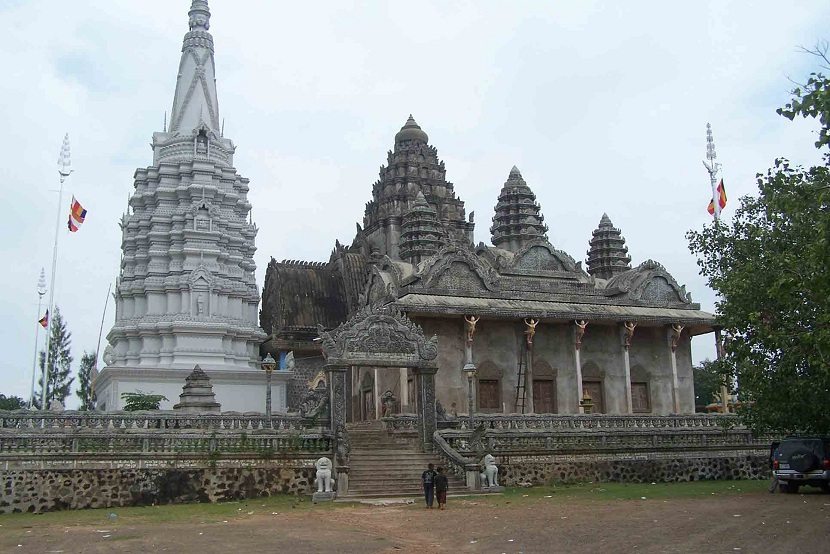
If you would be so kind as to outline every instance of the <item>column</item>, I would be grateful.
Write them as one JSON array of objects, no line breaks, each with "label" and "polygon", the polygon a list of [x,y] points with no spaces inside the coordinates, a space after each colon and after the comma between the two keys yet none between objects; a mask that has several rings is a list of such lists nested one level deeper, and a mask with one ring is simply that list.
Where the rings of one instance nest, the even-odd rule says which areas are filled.
[{"label": "column", "polygon": [[524,332],[526,339],[521,347],[525,349],[524,353],[526,358],[525,377],[524,389],[525,397],[524,407],[526,412],[534,414],[535,410],[533,399],[533,339],[535,332],[535,327],[539,320],[531,319],[524,319],[526,327]]},{"label": "column", "polygon": [[574,320],[574,335],[575,371],[577,386],[577,401],[578,413],[585,413],[581,403],[584,395],[581,368],[581,350],[582,340],[584,336],[588,322],[583,320]]},{"label": "column", "polygon": [[342,495],[348,493],[349,455],[348,436],[345,425],[346,419],[346,366],[333,366],[325,365],[325,369],[330,389],[330,427],[333,439],[332,446],[337,477],[337,494]]},{"label": "column", "polygon": [[633,413],[633,408],[631,384],[631,378],[630,365],[629,350],[636,326],[636,323],[630,322],[624,322],[622,332],[623,337],[624,357],[625,381],[625,385],[627,408],[627,413],[629,414]]},{"label": "column", "polygon": [[417,368],[417,384],[419,399],[418,412],[421,420],[421,424],[419,428],[419,437],[423,452],[428,452],[432,451],[433,445],[433,435],[437,427],[436,421],[435,404],[435,375],[437,368],[433,367]]},{"label": "column", "polygon": [[668,337],[671,354],[672,384],[673,406],[673,410],[675,414],[681,413],[679,393],[679,385],[677,369],[676,351],[683,328],[683,326],[678,324],[672,324],[668,331]]},{"label": "column", "polygon": [[382,414],[381,407],[381,400],[379,390],[380,390],[379,379],[379,372],[377,367],[373,367],[373,392],[375,408],[375,420],[379,420]]},{"label": "column", "polygon": [[408,413],[409,409],[409,401],[408,378],[408,369],[404,367],[400,369],[400,384],[399,388],[400,392],[400,413]]}]

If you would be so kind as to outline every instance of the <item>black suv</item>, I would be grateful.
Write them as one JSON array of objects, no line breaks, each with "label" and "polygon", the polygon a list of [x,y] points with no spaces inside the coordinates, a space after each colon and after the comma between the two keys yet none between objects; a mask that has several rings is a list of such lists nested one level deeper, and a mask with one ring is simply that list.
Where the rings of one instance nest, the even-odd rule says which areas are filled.
[{"label": "black suv", "polygon": [[782,492],[797,493],[801,485],[809,485],[822,488],[823,492],[830,492],[830,438],[806,437],[789,437],[776,444],[773,444],[771,456],[773,473],[779,483],[779,487]]}]

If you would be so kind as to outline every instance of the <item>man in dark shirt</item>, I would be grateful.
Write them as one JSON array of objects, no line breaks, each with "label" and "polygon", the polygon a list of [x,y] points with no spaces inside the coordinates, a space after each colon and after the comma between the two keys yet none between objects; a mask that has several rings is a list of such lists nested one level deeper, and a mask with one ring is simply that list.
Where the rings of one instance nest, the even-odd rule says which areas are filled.
[{"label": "man in dark shirt", "polygon": [[444,468],[440,467],[437,470],[437,474],[434,479],[435,489],[439,510],[444,510],[446,503],[446,499],[448,487],[448,479],[444,472]]},{"label": "man in dark shirt", "polygon": [[433,504],[433,496],[435,475],[437,475],[434,469],[434,465],[430,463],[427,470],[422,473],[422,488],[424,492],[427,509],[431,509]]}]

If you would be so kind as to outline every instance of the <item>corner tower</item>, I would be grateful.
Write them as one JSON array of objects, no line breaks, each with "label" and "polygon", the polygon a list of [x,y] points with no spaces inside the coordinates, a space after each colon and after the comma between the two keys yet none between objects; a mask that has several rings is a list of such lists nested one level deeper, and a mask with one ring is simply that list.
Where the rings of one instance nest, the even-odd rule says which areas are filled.
[{"label": "corner tower", "polygon": [[505,183],[499,195],[491,228],[492,242],[494,246],[515,252],[530,242],[540,239],[547,240],[546,235],[548,228],[544,223],[544,217],[541,213],[535,195],[525,181],[517,167],[513,166]]},{"label": "corner tower", "polygon": [[387,255],[396,260],[401,259],[402,224],[404,215],[414,208],[420,192],[429,206],[434,209],[443,235],[448,242],[472,243],[474,222],[465,220],[464,202],[455,195],[453,184],[447,181],[444,162],[438,159],[437,149],[429,144],[428,136],[410,115],[405,124],[395,136],[394,150],[388,153],[387,165],[380,168],[379,179],[373,185],[372,200],[367,203],[364,216],[364,227],[358,235],[364,239],[363,243],[372,251]]},{"label": "corner tower", "polygon": [[592,232],[592,238],[590,239],[587,263],[587,270],[590,275],[603,279],[609,279],[615,275],[631,269],[631,258],[628,254],[628,249],[619,229],[614,227],[609,217],[604,213],[597,229]]},{"label": "corner tower", "polygon": [[140,390],[177,398],[185,378],[198,363],[210,377],[223,410],[253,410],[261,405],[262,389],[258,360],[259,346],[265,335],[257,325],[259,299],[253,258],[257,228],[249,219],[248,181],[233,168],[234,143],[222,135],[216,89],[213,38],[209,32],[211,16],[207,0],[193,0],[189,13],[189,29],[184,38],[169,127],[152,135],[153,166],[135,171],[135,190],[130,198],[128,210],[121,218],[122,258],[115,290],[116,314],[104,355],[106,366],[96,380],[95,388],[101,409],[112,410],[122,407],[120,393]]}]

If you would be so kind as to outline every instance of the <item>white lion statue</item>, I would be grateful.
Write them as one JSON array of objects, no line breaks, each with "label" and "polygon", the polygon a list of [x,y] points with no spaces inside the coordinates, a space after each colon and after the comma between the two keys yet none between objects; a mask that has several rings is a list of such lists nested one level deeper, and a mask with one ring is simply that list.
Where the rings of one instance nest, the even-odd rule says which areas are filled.
[{"label": "white lion statue", "polygon": [[488,453],[482,459],[483,470],[481,474],[481,480],[482,486],[494,487],[498,487],[498,468],[496,464],[496,460],[493,455]]},{"label": "white lion statue", "polygon": [[332,485],[333,481],[332,476],[332,471],[333,465],[331,460],[326,457],[322,457],[315,462],[316,471],[316,476],[315,480],[317,487],[317,492],[332,492]]}]

